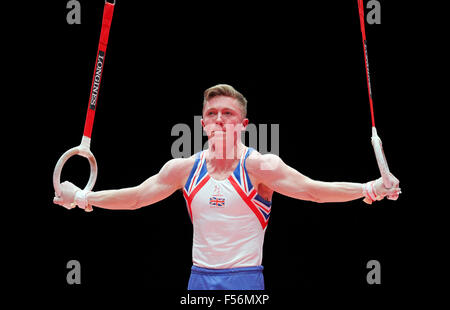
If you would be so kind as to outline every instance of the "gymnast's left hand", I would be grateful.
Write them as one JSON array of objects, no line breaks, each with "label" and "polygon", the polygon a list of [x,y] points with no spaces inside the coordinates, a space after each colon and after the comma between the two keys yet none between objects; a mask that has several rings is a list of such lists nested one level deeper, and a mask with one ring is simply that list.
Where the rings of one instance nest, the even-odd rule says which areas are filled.
[{"label": "gymnast's left hand", "polygon": [[401,192],[401,190],[399,186],[400,181],[391,173],[390,172],[388,176],[390,183],[393,185],[389,188],[386,188],[383,182],[382,178],[377,179],[374,184],[375,190],[378,196],[382,199],[387,196],[389,200],[397,200]]}]

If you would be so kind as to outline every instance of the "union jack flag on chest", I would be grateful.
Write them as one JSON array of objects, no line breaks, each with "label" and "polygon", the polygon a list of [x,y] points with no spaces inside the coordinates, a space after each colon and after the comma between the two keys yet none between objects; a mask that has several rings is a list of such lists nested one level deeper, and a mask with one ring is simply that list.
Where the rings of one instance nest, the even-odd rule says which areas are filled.
[{"label": "union jack flag on chest", "polygon": [[210,207],[225,207],[225,199],[224,197],[220,197],[212,196],[211,198],[210,196],[209,203]]}]

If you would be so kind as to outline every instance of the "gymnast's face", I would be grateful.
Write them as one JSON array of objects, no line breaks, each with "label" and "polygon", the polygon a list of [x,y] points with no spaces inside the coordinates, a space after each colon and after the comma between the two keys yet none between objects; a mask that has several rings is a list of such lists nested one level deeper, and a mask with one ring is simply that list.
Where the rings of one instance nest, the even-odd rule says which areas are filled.
[{"label": "gymnast's face", "polygon": [[240,133],[248,124],[248,119],[243,117],[239,102],[235,98],[224,96],[216,96],[207,101],[203,110],[203,114],[202,125],[209,139],[214,138],[224,137],[231,132],[235,132]]}]

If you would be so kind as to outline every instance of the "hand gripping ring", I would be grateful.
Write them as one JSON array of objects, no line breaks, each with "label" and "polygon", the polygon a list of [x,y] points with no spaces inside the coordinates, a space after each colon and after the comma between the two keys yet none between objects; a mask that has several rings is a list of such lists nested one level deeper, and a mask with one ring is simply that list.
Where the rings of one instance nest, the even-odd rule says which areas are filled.
[{"label": "hand gripping ring", "polygon": [[[98,171],[97,164],[96,160],[89,147],[90,139],[83,136],[82,143],[78,146],[70,149],[63,154],[59,159],[55,167],[53,175],[53,185],[57,196],[61,196],[61,186],[60,182],[61,172],[64,165],[69,158],[75,155],[79,155],[84,157],[88,159],[90,164],[90,176],[87,184],[84,189],[86,191],[91,191],[95,184],[97,176]],[[92,206],[86,206],[85,211],[92,211]]]}]

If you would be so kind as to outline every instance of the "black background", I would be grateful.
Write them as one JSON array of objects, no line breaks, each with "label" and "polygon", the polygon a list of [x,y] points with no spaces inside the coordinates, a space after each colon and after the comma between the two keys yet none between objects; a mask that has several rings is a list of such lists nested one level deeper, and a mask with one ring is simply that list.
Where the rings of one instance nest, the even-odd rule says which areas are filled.
[{"label": "black background", "polygon": [[[365,182],[380,177],[370,141],[371,126],[360,28],[356,1],[246,4],[231,2],[192,4],[118,1],[114,12],[94,125],[91,148],[100,169],[94,190],[113,189],[135,186],[157,172],[171,157],[171,145],[177,138],[170,135],[174,124],[187,123],[193,130],[195,114],[200,116],[203,90],[218,83],[230,83],[247,97],[249,122],[256,124],[280,124],[280,157],[288,164],[311,178],[326,181]],[[177,304],[186,291],[191,264],[192,229],[182,194],[177,192],[162,202],[134,211],[113,211],[96,208],[90,214],[78,209],[69,211],[52,203],[53,195],[52,177],[54,165],[65,150],[80,144],[94,68],[104,1],[81,1],[81,25],[68,25],[66,2],[56,3],[38,5],[43,17],[29,32],[33,61],[24,62],[30,69],[23,82],[30,86],[18,94],[27,98],[27,109],[23,116],[29,127],[18,137],[22,144],[32,145],[38,155],[31,158],[21,153],[27,160],[16,175],[19,179],[26,175],[36,191],[31,200],[19,192],[19,213],[12,250],[14,285],[28,291],[60,292],[75,298],[105,291]],[[412,75],[422,65],[416,64],[413,71],[405,57],[405,47],[412,51],[418,43],[406,39],[397,18],[405,15],[405,8],[381,0],[381,25],[366,25],[369,59],[376,123],[391,170],[400,180],[403,193],[397,201],[384,200],[367,207],[361,200],[344,203],[315,204],[274,194],[271,218],[266,232],[263,260],[266,287],[274,305],[284,301],[294,305],[303,292],[359,292],[373,296],[411,286],[424,270],[410,268],[421,265],[419,244],[425,219],[418,224],[412,217],[422,214],[412,207],[418,202],[411,163],[418,154],[411,151],[412,134],[408,121],[416,111],[413,97],[420,101]],[[82,188],[89,177],[88,161],[75,156],[64,167],[62,180],[69,180]],[[73,258],[81,263],[81,285],[67,285],[67,262]],[[366,263],[373,258],[381,263],[381,285],[368,285]]]}]

